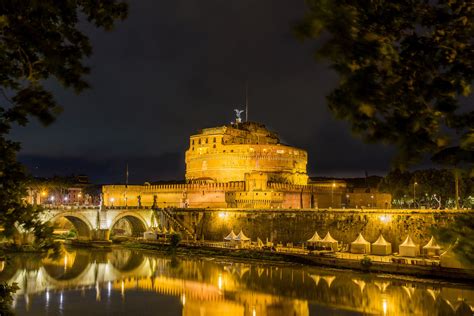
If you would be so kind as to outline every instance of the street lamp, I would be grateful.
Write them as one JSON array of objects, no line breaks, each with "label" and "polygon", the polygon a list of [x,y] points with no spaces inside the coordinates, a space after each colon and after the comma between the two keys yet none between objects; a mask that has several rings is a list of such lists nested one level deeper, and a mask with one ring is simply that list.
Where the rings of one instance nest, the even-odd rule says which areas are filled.
[{"label": "street lamp", "polygon": [[334,207],[333,197],[334,191],[334,187],[335,189],[336,185],[334,181],[331,188],[331,207]]},{"label": "street lamp", "polygon": [[416,197],[416,186],[419,184],[415,181],[413,184],[413,204],[415,209],[416,207],[415,201]]}]

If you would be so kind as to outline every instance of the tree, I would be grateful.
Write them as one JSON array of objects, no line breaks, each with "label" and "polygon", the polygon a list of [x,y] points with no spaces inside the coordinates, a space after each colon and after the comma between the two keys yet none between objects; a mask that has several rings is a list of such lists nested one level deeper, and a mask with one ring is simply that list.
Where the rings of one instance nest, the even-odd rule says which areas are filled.
[{"label": "tree", "polygon": [[15,292],[19,289],[18,285],[15,283],[11,285],[9,285],[5,283],[1,283],[0,286],[0,314],[3,315],[14,315],[13,311],[11,309],[11,305],[13,301],[13,296]]},{"label": "tree", "polygon": [[444,243],[454,245],[455,242],[457,247],[453,247],[453,251],[457,254],[462,261],[468,265],[472,265],[474,261],[474,239],[472,238],[474,235],[474,214],[465,214],[458,216],[454,222],[448,227],[442,227],[433,231],[437,238]]},{"label": "tree", "polygon": [[78,24],[88,22],[97,27],[108,30],[112,28],[117,20],[123,20],[127,13],[127,5],[117,0],[80,0],[64,1],[44,0],[40,1],[18,0],[5,0],[0,3],[0,175],[0,225],[5,229],[4,234],[11,236],[16,230],[21,230],[34,232],[39,247],[51,247],[48,237],[53,229],[40,221],[41,207],[27,204],[24,199],[26,192],[25,184],[27,177],[23,168],[16,158],[21,145],[8,139],[9,132],[14,124],[25,126],[33,116],[46,125],[52,123],[61,110],[61,106],[56,102],[52,93],[45,88],[45,81],[54,81],[66,88],[71,88],[78,93],[89,87],[83,76],[89,73],[89,68],[84,65],[85,58],[91,55],[92,50],[88,37],[80,31]]},{"label": "tree", "polygon": [[[306,0],[310,10],[296,28],[297,35],[304,39],[320,38],[323,42],[315,56],[329,60],[333,69],[341,76],[337,87],[327,98],[329,107],[336,117],[350,122],[353,132],[361,136],[366,142],[380,142],[394,145],[397,149],[396,166],[403,168],[419,161],[427,155],[442,155],[444,150],[454,154],[457,168],[461,160],[473,176],[474,124],[474,112],[472,108],[459,102],[460,97],[470,95],[474,76],[474,2],[461,0],[401,0],[397,1],[383,0]],[[455,172],[457,193],[459,174]],[[468,238],[474,240],[473,230]]]},{"label": "tree", "polygon": [[[395,145],[398,150],[396,165],[403,167],[419,161],[426,154],[433,155],[449,147],[472,151],[474,142],[474,111],[468,105],[462,106],[459,101],[460,96],[470,96],[474,72],[474,2],[461,0],[441,0],[361,1],[307,0],[309,11],[296,28],[297,35],[304,39],[320,38],[323,42],[315,56],[329,60],[333,69],[339,74],[341,79],[337,87],[327,98],[330,110],[339,118],[350,122],[353,131],[369,142],[381,142]],[[473,155],[464,155],[472,167]]]}]

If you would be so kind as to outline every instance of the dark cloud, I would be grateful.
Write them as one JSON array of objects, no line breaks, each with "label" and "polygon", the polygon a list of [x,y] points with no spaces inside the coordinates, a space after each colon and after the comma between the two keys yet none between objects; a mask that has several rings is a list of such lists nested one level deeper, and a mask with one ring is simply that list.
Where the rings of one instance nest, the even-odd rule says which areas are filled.
[{"label": "dark cloud", "polygon": [[201,128],[226,124],[233,119],[233,108],[243,104],[245,80],[249,81],[250,119],[264,123],[279,134],[285,142],[308,150],[310,157],[309,171],[316,175],[360,175],[365,171],[382,172],[387,170],[392,152],[383,146],[366,145],[351,136],[347,125],[334,119],[327,108],[324,96],[337,84],[337,76],[323,63],[316,63],[312,57],[315,43],[301,43],[292,36],[291,25],[305,13],[304,1],[245,0],[237,1],[210,1],[196,0],[167,1],[142,0],[130,2],[130,17],[113,31],[108,33],[84,26],[94,45],[94,54],[88,62],[93,71],[89,78],[92,88],[79,96],[50,84],[65,111],[54,125],[44,129],[36,123],[15,130],[13,137],[23,143],[22,158],[34,173],[87,173],[97,182],[113,182],[122,180],[125,161],[137,163],[134,181],[154,180],[167,177],[184,178],[184,157],[189,135]]}]

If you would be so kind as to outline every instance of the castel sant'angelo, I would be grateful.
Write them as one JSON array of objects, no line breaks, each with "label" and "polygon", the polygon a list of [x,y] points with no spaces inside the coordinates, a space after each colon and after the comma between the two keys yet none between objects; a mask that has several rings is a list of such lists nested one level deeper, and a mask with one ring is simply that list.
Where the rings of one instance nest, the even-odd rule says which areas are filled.
[{"label": "castel sant'angelo", "polygon": [[[342,207],[350,200],[345,181],[330,180],[311,182],[307,174],[307,166],[308,156],[306,150],[281,144],[277,134],[268,130],[263,124],[252,122],[242,122],[238,118],[235,124],[203,129],[190,137],[189,148],[185,153],[186,172],[185,177],[186,181],[182,183],[131,185],[107,185],[103,187],[104,204],[109,206],[158,207],[198,208],[244,208],[267,209],[307,209],[329,207]],[[387,202],[387,196],[377,194],[375,198],[372,193],[373,205]]]}]

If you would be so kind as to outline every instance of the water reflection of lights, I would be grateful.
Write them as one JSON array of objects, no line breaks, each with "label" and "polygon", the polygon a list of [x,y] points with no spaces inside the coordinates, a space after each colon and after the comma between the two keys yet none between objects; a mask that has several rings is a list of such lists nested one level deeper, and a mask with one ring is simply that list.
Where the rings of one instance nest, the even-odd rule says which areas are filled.
[{"label": "water reflection of lights", "polygon": [[95,288],[96,292],[96,301],[100,301],[101,299],[101,295],[100,291],[99,282],[96,282]]},{"label": "water reflection of lights", "polygon": [[64,297],[63,296],[63,292],[60,293],[59,302],[59,309],[62,310],[63,308],[63,301]]},{"label": "water reflection of lights", "polygon": [[181,298],[181,302],[183,306],[186,304],[186,297],[184,293],[182,294],[180,300]]},{"label": "water reflection of lights", "polygon": [[111,295],[112,284],[110,280],[108,283],[108,297],[112,296]]},{"label": "water reflection of lights", "polygon": [[125,284],[123,280],[122,279],[121,286],[121,295],[123,299],[125,296]]},{"label": "water reflection of lights", "polygon": [[48,304],[50,299],[50,295],[48,290],[46,290],[45,294],[46,304]]},{"label": "water reflection of lights", "polygon": [[65,254],[64,259],[64,271],[68,270],[67,269],[68,259],[67,254]]},{"label": "water reflection of lights", "polygon": [[253,307],[252,312],[252,316],[256,316],[256,311],[255,307]]},{"label": "water reflection of lights", "polygon": [[387,313],[387,301],[386,299],[382,299],[382,303],[383,315],[386,315]]},{"label": "water reflection of lights", "polygon": [[219,290],[222,290],[222,282],[223,284],[222,279],[222,274],[219,274],[218,279],[218,286]]}]

